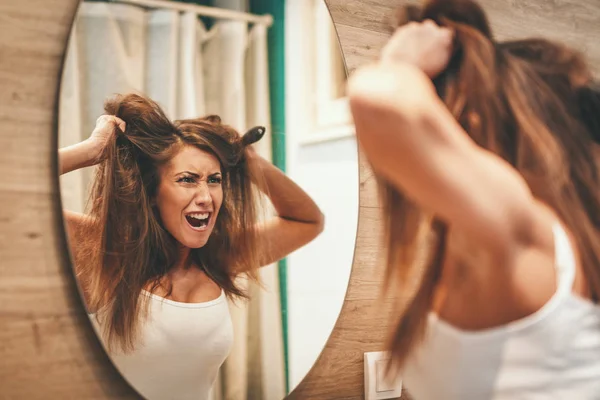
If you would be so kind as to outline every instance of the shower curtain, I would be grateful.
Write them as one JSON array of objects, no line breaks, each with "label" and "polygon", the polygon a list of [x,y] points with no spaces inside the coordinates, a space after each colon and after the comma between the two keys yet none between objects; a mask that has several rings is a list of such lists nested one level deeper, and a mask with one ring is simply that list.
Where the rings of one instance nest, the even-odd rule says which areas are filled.
[{"label": "shower curtain", "polygon": [[[72,30],[63,72],[59,108],[59,147],[69,146],[90,136],[98,116],[103,113],[102,104],[112,94],[133,91],[144,93],[159,103],[171,119],[191,118],[209,114],[219,114],[224,121],[242,132],[255,125],[267,126],[267,134],[257,145],[257,150],[264,158],[271,159],[270,132],[269,126],[270,116],[267,51],[267,28],[263,25],[248,26],[247,22],[217,20],[209,30],[194,13],[162,9],[150,10],[131,5],[96,2],[82,2]],[[246,285],[251,297],[250,301],[230,305],[234,329],[234,345],[230,355],[221,369],[212,396],[212,400],[279,400],[285,396],[285,383],[280,306],[276,265],[261,268],[263,290],[252,284]],[[91,167],[61,176],[61,193],[64,208],[84,212],[92,172]]]}]

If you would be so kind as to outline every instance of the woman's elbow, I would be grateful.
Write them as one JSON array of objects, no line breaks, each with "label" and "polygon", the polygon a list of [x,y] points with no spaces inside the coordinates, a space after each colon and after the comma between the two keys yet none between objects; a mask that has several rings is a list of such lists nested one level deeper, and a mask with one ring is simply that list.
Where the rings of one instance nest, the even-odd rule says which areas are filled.
[{"label": "woman's elbow", "polygon": [[305,227],[308,228],[309,233],[307,234],[310,236],[309,240],[311,241],[318,237],[324,230],[325,224],[325,218],[322,212],[319,211],[318,215],[309,222],[305,222]]},{"label": "woman's elbow", "polygon": [[392,112],[397,106],[393,89],[383,81],[385,78],[379,75],[376,69],[372,68],[366,68],[356,72],[348,81],[347,92],[350,109],[355,122],[359,124],[363,121],[373,119],[373,113],[377,114],[385,112]]},{"label": "woman's elbow", "polygon": [[435,107],[435,98],[424,92],[418,93],[408,92],[408,88],[404,90],[398,87],[400,83],[391,83],[385,87],[382,83],[369,84],[369,79],[358,76],[357,80],[364,82],[349,83],[349,103],[355,126],[358,141],[364,146],[373,141],[377,142],[389,140],[392,132],[413,132],[426,124]]},{"label": "woman's elbow", "polygon": [[376,65],[362,68],[354,73],[348,81],[347,92],[352,113],[363,113],[382,112],[396,114],[401,117],[410,118],[421,114],[429,109],[437,95],[430,79],[421,71],[410,65],[380,66]]},{"label": "woman's elbow", "polygon": [[325,217],[323,213],[319,211],[319,215],[314,225],[315,225],[315,237],[319,236],[324,230],[325,224]]}]

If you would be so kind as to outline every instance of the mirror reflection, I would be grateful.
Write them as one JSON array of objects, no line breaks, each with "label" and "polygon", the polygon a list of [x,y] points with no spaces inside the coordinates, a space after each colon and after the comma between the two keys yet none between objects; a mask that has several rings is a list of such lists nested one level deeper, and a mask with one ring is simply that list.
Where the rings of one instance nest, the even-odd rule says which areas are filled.
[{"label": "mirror reflection", "polygon": [[124,378],[146,399],[281,399],[298,385],[317,359],[334,326],[344,298],[351,268],[358,213],[358,165],[356,144],[343,91],[346,75],[334,27],[323,0],[237,0],[187,1],[126,0],[81,2],[73,27],[62,77],[59,117],[59,148],[62,203],[74,269],[84,303],[101,343]]}]

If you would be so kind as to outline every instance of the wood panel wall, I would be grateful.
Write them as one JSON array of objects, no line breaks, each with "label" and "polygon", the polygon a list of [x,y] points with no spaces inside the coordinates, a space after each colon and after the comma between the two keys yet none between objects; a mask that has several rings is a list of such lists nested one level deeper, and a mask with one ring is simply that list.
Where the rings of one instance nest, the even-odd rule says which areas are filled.
[{"label": "wood panel wall", "polygon": [[[57,100],[61,67],[69,31],[77,6],[78,0],[0,0],[0,148],[3,152],[0,162],[0,360],[0,399],[135,399],[136,395],[116,372],[100,347],[79,299],[75,282],[71,272],[60,214],[56,152]],[[361,399],[363,391],[363,352],[383,350],[388,328],[390,299],[379,301],[380,273],[378,266],[380,221],[372,173],[361,157],[360,172],[360,213],[355,256],[346,299],[337,323],[322,353],[305,379],[289,397],[293,399]],[[600,72],[600,45],[595,45],[600,35],[600,1],[594,0],[483,0],[499,39],[513,37],[540,35],[564,41],[586,52],[596,72]],[[387,39],[392,13],[401,0],[327,0],[337,28],[349,72],[374,59]]]},{"label": "wood panel wall", "polygon": [[0,0],[0,148],[2,152],[0,165],[0,399],[129,399],[138,398],[115,371],[99,344],[81,304],[70,265],[63,231],[57,173],[57,100],[62,63],[68,35],[78,0]]}]

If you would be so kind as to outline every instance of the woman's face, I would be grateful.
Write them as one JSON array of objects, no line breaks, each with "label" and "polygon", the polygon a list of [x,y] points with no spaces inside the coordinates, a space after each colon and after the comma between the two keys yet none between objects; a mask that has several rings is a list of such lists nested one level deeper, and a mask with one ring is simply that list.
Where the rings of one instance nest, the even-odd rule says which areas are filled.
[{"label": "woman's face", "polygon": [[186,146],[165,165],[159,168],[160,182],[157,193],[156,203],[163,225],[167,230],[179,243],[188,248],[199,248],[205,245],[214,227],[223,199],[222,176],[220,164],[217,158],[212,154],[192,146]]}]

